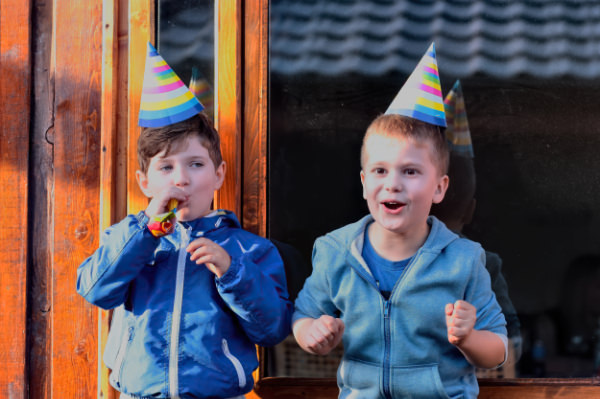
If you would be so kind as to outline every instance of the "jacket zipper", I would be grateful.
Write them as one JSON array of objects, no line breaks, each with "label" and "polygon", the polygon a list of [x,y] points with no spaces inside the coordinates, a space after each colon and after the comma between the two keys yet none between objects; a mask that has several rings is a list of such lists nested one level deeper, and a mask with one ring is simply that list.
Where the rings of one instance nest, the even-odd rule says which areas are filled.
[{"label": "jacket zipper", "polygon": [[115,369],[118,370],[118,377],[117,381],[120,386],[120,382],[121,384],[124,363],[124,359],[125,353],[129,344],[132,339],[133,333],[133,326],[129,326],[125,334],[127,339],[122,339],[121,342],[115,363]]},{"label": "jacket zipper", "polygon": [[419,254],[420,249],[413,257],[409,263],[407,264],[402,273],[392,288],[392,290],[388,299],[384,299],[384,352],[383,375],[383,389],[385,397],[389,399],[392,399],[390,383],[391,355],[391,324],[390,320],[391,300],[393,294],[406,274],[410,266],[414,263],[414,260]]},{"label": "jacket zipper", "polygon": [[390,399],[392,398],[390,390],[390,380],[389,376],[390,372],[390,362],[391,340],[390,314],[391,302],[390,300],[384,300],[384,350],[383,373],[383,388],[384,394],[386,398]]},{"label": "jacket zipper", "polygon": [[176,283],[173,310],[172,316],[170,348],[169,357],[169,387],[170,397],[174,399],[178,399],[178,370],[179,340],[181,316],[184,282],[185,270],[187,254],[186,249],[190,238],[191,226],[183,231],[180,248],[179,249],[176,276]]},{"label": "jacket zipper", "polygon": [[222,349],[224,354],[229,360],[233,365],[236,371],[238,378],[238,383],[240,388],[243,388],[246,384],[246,379],[244,370],[242,365],[238,358],[231,354],[228,347],[228,343],[226,339],[222,339]]}]

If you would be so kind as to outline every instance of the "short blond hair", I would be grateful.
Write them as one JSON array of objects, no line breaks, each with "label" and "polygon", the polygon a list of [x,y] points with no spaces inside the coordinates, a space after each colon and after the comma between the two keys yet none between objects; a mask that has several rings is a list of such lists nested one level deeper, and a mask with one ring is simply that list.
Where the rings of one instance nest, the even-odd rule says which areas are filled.
[{"label": "short blond hair", "polygon": [[368,138],[373,135],[378,135],[386,137],[394,137],[410,139],[419,142],[424,142],[429,141],[432,145],[433,151],[432,158],[438,169],[441,176],[446,175],[448,171],[449,161],[449,151],[447,142],[439,127],[411,118],[395,114],[385,114],[379,116],[373,120],[367,129],[362,141],[361,154],[361,167],[364,167],[366,156],[365,144]]}]

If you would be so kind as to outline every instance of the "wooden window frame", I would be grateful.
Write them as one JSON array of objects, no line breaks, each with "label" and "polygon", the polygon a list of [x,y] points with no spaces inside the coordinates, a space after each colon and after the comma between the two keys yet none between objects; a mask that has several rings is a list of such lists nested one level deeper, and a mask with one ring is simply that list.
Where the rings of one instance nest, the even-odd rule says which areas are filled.
[{"label": "wooden window frame", "polygon": [[[215,0],[217,55],[215,110],[215,122],[222,138],[224,157],[227,164],[227,177],[222,189],[215,197],[215,206],[235,210],[245,229],[263,236],[267,236],[267,173],[268,103],[269,1]],[[117,221],[127,213],[142,209],[146,201],[132,178],[128,178],[136,168],[135,145],[139,131],[137,120],[147,41],[154,42],[154,0],[104,0],[103,25],[102,145],[104,149],[101,160],[101,229]],[[600,377],[585,379],[480,379],[481,398],[600,398]],[[254,375],[256,382],[255,389],[246,398],[336,398],[338,391],[335,379],[271,377],[265,375],[262,351],[259,347],[260,366]],[[114,399],[116,394],[108,384],[108,372],[101,363],[101,352],[98,356],[100,373],[98,395],[103,398]],[[103,351],[107,336],[110,313],[100,311],[99,350]]]}]

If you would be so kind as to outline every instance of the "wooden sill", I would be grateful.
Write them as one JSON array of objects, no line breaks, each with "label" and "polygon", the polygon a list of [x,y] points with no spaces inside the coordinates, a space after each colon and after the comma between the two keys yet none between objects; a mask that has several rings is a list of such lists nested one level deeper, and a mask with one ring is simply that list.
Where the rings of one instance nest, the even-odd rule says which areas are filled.
[{"label": "wooden sill", "polygon": [[[540,399],[544,398],[595,399],[600,398],[600,377],[595,378],[573,379],[554,379],[550,378],[528,379],[480,379],[480,399],[510,399],[517,398]],[[334,378],[321,379],[315,378],[264,377],[256,383],[254,394],[260,399],[282,398],[293,399],[300,398],[323,399],[336,399],[338,394],[338,389]]]}]

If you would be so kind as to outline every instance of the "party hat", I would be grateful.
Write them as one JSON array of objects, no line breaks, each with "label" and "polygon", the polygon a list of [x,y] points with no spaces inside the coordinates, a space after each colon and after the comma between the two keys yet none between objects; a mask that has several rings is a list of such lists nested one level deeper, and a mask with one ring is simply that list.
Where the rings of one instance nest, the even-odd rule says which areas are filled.
[{"label": "party hat", "polygon": [[429,48],[392,102],[385,114],[398,114],[413,118],[431,124],[446,127],[446,122],[445,115],[435,51],[435,46],[433,42]]},{"label": "party hat", "polygon": [[212,88],[210,84],[207,79],[203,77],[200,71],[197,67],[192,67],[192,74],[189,86],[190,91],[191,91],[205,108],[205,112],[212,117],[213,113],[214,93]]},{"label": "party hat", "polygon": [[444,101],[447,125],[445,132],[446,137],[450,145],[450,150],[454,153],[467,157],[474,157],[473,149],[464,100],[462,88],[458,79],[451,90],[447,95]]},{"label": "party hat", "polygon": [[148,50],[145,67],[144,81],[143,85],[138,124],[143,127],[162,127],[189,119],[204,109],[204,107],[159,54],[152,44],[148,43]]}]

